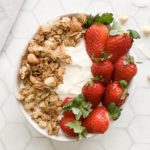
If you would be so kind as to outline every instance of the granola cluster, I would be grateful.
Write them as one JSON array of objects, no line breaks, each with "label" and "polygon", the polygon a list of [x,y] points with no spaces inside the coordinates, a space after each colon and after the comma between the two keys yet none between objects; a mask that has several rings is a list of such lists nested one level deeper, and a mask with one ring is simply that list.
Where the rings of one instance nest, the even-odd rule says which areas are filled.
[{"label": "granola cluster", "polygon": [[65,71],[65,66],[71,63],[71,57],[65,53],[65,46],[76,46],[76,44],[80,42],[84,32],[83,25],[86,21],[86,16],[82,14],[76,14],[71,16],[62,17],[54,22],[53,24],[48,23],[40,27],[35,35],[31,41],[30,41],[26,51],[22,58],[22,62],[21,67],[19,73],[20,87],[20,91],[17,97],[18,100],[21,101],[25,109],[31,116],[34,121],[38,123],[41,128],[46,128],[49,135],[57,135],[59,131],[58,118],[62,108],[61,107],[62,102],[58,95],[55,91],[55,89],[59,84],[63,83],[63,75]]}]

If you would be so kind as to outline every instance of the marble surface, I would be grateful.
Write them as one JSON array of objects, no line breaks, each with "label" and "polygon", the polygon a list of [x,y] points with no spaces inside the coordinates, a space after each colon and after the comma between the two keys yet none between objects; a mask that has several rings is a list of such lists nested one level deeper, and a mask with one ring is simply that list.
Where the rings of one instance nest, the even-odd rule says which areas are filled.
[{"label": "marble surface", "polygon": [[17,16],[22,5],[24,0],[0,0],[0,22],[1,20],[0,27],[0,34],[1,32],[0,41],[0,53],[2,49],[7,38],[10,31]]},{"label": "marble surface", "polygon": [[[75,149],[84,150],[150,150],[150,93],[150,81],[148,81],[147,77],[150,73],[150,63],[149,59],[150,57],[149,53],[150,47],[150,37],[145,37],[142,32],[143,26],[148,25],[150,26],[150,0],[73,0],[69,1],[65,0],[26,0],[23,7],[11,32],[4,48],[0,56],[0,150],[77,150]],[[139,40],[134,42],[134,45],[131,50],[131,54],[135,57],[136,61],[142,61],[143,63],[138,65],[138,73],[134,79],[133,83],[130,88],[130,95],[125,105],[119,120],[114,123],[104,135],[99,135],[90,139],[76,142],[66,143],[61,143],[56,141],[52,141],[47,139],[35,131],[29,123],[25,120],[17,106],[13,87],[14,75],[15,70],[19,57],[18,57],[23,50],[29,39],[37,29],[39,25],[44,23],[53,17],[64,13],[75,12],[86,12],[94,14],[101,12],[109,12],[107,11],[115,13],[114,14],[117,20],[120,15],[126,15],[130,18],[124,28],[132,28],[138,30],[141,34],[142,38]]]}]

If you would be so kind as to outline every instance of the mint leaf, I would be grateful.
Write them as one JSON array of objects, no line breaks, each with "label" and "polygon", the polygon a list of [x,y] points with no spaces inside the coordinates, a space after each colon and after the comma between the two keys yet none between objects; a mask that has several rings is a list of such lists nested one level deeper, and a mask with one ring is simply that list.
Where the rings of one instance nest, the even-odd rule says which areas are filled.
[{"label": "mint leaf", "polygon": [[111,13],[103,13],[102,15],[98,14],[95,16],[95,18],[94,22],[97,23],[101,23],[107,25],[111,24],[114,18],[113,19],[113,14]]},{"label": "mint leaf", "polygon": [[129,33],[133,39],[140,39],[141,38],[139,33],[137,31],[129,29],[129,31],[128,29]]},{"label": "mint leaf", "polygon": [[65,125],[67,126],[71,129],[73,129],[74,133],[76,133],[77,134],[79,139],[84,137],[85,138],[87,134],[86,128],[82,126],[81,127],[81,123],[77,121],[72,121],[74,122],[70,122]]},{"label": "mint leaf", "polygon": [[117,120],[120,116],[121,114],[121,110],[123,109],[121,109],[118,107],[117,107],[115,103],[110,103],[107,107],[107,109],[110,115],[113,120]]},{"label": "mint leaf", "polygon": [[67,111],[68,110],[72,110],[72,111],[75,115],[76,120],[79,120],[81,117],[86,118],[89,114],[90,113],[92,104],[90,102],[86,102],[84,99],[83,95],[81,94],[80,94],[76,97],[71,101],[70,101],[63,106],[63,112]]}]

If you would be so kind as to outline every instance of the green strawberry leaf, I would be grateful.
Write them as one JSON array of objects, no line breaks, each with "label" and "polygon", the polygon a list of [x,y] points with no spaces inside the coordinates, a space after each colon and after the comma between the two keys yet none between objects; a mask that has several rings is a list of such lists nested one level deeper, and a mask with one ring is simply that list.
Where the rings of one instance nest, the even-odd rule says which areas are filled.
[{"label": "green strawberry leaf", "polygon": [[129,95],[128,91],[128,87],[127,89],[126,87],[121,95],[121,100],[124,100],[125,99],[127,95]]},{"label": "green strawberry leaf", "polygon": [[89,81],[88,81],[86,85],[89,86],[93,86],[93,81],[91,80]]},{"label": "green strawberry leaf", "polygon": [[138,64],[142,64],[144,62],[138,61],[135,62]]},{"label": "green strawberry leaf", "polygon": [[77,121],[72,121],[74,122],[70,122],[65,125],[67,126],[71,129],[73,129],[74,133],[76,133],[77,134],[79,139],[84,138],[86,137],[87,133],[87,131],[85,127],[81,126],[81,123]]},{"label": "green strawberry leaf", "polygon": [[113,14],[111,13],[103,13],[102,15],[98,14],[95,16],[95,18],[94,22],[97,23],[101,23],[107,25],[111,24],[114,18],[113,19]]},{"label": "green strawberry leaf", "polygon": [[90,15],[88,16],[87,17],[87,21],[84,25],[85,28],[89,28],[94,22],[95,18],[91,15]]},{"label": "green strawberry leaf", "polygon": [[100,76],[96,76],[92,78],[92,80],[97,81],[102,81],[103,83],[104,79],[104,78],[101,74]]},{"label": "green strawberry leaf", "polygon": [[121,109],[118,107],[117,107],[115,103],[110,103],[107,107],[107,109],[110,115],[113,120],[116,120],[120,117],[122,109]]},{"label": "green strawberry leaf", "polygon": [[112,26],[111,27],[111,31],[110,29],[109,35],[113,36],[125,33],[121,28],[119,24],[119,23],[114,20]]},{"label": "green strawberry leaf", "polygon": [[93,52],[91,56],[92,61],[94,61],[95,57]]},{"label": "green strawberry leaf", "polygon": [[67,111],[68,110],[72,110],[72,111],[75,115],[76,120],[79,120],[81,117],[86,118],[89,114],[90,113],[92,104],[90,102],[86,102],[84,99],[83,95],[81,94],[80,94],[71,101],[67,103],[63,106],[63,112]]},{"label": "green strawberry leaf", "polygon": [[127,59],[123,62],[125,64],[123,65],[134,64],[134,57],[130,55],[127,55]]},{"label": "green strawberry leaf", "polygon": [[129,33],[133,39],[140,39],[141,38],[139,33],[138,32],[134,30],[129,29],[126,31],[129,31]]},{"label": "green strawberry leaf", "polygon": [[108,25],[112,23],[113,19],[114,21],[113,14],[111,13],[103,13],[102,15],[98,14],[95,16],[89,15],[87,18],[87,20],[85,24],[84,25],[85,28],[89,28],[92,24],[96,23]]},{"label": "green strawberry leaf", "polygon": [[96,62],[98,62],[103,61],[112,57],[112,54],[111,54],[107,56],[105,51],[101,50],[100,51],[102,52],[102,56],[99,58],[94,58],[94,53],[92,54],[91,59]]},{"label": "green strawberry leaf", "polygon": [[128,83],[124,80],[120,80],[119,82],[122,88],[124,88],[124,89],[128,87]]}]

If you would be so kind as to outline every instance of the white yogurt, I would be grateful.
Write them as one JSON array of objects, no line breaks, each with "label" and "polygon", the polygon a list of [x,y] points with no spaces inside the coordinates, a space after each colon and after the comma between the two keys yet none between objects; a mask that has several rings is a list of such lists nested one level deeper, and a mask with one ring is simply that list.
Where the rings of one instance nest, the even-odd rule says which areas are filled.
[{"label": "white yogurt", "polygon": [[58,93],[59,97],[63,99],[66,97],[71,96],[75,96],[81,93],[82,92],[82,88],[84,85],[91,77],[92,76],[90,68],[92,64],[92,62],[89,57],[86,51],[85,44],[84,40],[83,40],[75,47],[66,47],[66,53],[71,56],[72,60],[72,63],[66,66],[66,68],[64,76],[63,84],[61,84],[57,87],[56,92]]}]

